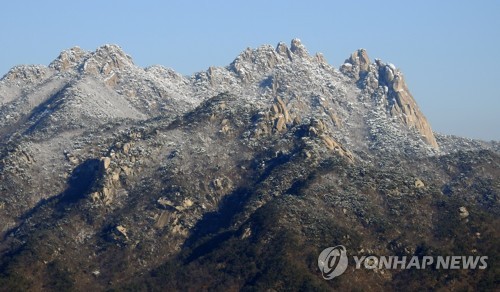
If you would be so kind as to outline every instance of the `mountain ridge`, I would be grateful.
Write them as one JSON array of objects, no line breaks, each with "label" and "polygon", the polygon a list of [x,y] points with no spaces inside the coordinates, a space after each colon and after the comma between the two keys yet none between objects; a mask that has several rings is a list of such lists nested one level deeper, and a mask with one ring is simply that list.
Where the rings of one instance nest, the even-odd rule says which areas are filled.
[{"label": "mountain ridge", "polygon": [[[409,128],[416,128],[423,136],[425,141],[434,148],[438,149],[431,127],[419,109],[405,84],[401,72],[392,65],[386,65],[378,59],[375,68],[369,59],[365,50],[361,49],[354,52],[338,70],[353,79],[366,89],[371,86],[376,89],[378,85],[373,83],[379,82],[387,87],[388,110],[391,116],[399,116]],[[92,52],[88,52],[76,47],[62,51],[56,59],[49,64],[48,68],[59,72],[78,71],[82,74],[99,75],[105,79],[105,83],[114,86],[118,78],[115,71],[120,71],[134,65],[131,57],[121,50],[120,46],[112,45],[104,45]],[[254,50],[248,49],[241,54],[229,65],[223,68],[229,69],[236,73],[236,77],[246,82],[246,78],[253,78],[244,74],[266,73],[276,65],[280,65],[286,60],[292,62],[292,57],[301,58],[332,68],[320,53],[312,57],[299,39],[293,39],[290,48],[281,41],[274,49],[270,46],[263,46]],[[211,67],[205,72],[194,73],[191,78],[205,74],[209,80],[213,81],[220,70]],[[3,79],[7,80],[20,77],[15,68],[4,75]],[[236,82],[228,74],[224,74],[225,82],[230,84]],[[163,67],[151,66],[142,70],[152,70]],[[48,71],[47,68],[38,66],[32,70],[41,70]],[[254,64],[253,68],[245,68],[245,63]],[[42,78],[49,73],[42,74],[38,73],[36,78]],[[173,70],[171,74],[177,75],[179,80],[183,78]],[[25,72],[25,79],[29,78],[30,72]],[[373,82],[367,86],[361,83]],[[357,62],[363,62],[361,68]]]},{"label": "mountain ridge", "polygon": [[[355,159],[369,161],[378,155],[411,153],[425,156],[446,153],[451,149],[440,149],[430,126],[411,95],[399,70],[392,64],[386,64],[377,59],[372,63],[364,49],[356,50],[337,71],[319,54],[311,56],[299,39],[292,39],[290,47],[281,42],[275,47],[265,45],[255,49],[248,48],[240,54],[227,67],[213,67],[186,77],[162,66],[138,67],[134,65],[132,58],[115,45],[103,45],[91,53],[76,47],[63,51],[47,66],[16,66],[3,76],[0,82],[0,131],[8,141],[19,134],[28,135],[39,141],[51,137],[61,144],[82,134],[110,123],[120,128],[119,123],[132,124],[162,116],[176,117],[190,111],[212,96],[229,92],[260,109],[246,135],[249,140],[286,131],[305,123],[310,132],[320,138],[326,147]],[[220,130],[225,133],[231,132],[231,123],[224,122]],[[67,149],[51,147],[56,153],[47,156],[61,156]],[[473,142],[489,149],[493,148],[487,143]],[[470,145],[464,140],[460,145]],[[449,146],[453,143],[442,143]]]},{"label": "mountain ridge", "polygon": [[[208,286],[221,289],[263,288],[283,289],[283,280],[292,287],[347,288],[366,283],[395,289],[398,281],[417,284],[420,280],[403,271],[389,271],[385,276],[348,273],[343,281],[325,282],[315,268],[317,254],[325,245],[340,241],[357,254],[415,254],[423,251],[468,254],[472,248],[498,258],[493,247],[498,241],[500,144],[435,134],[406,86],[402,73],[393,64],[370,60],[365,50],[357,50],[336,70],[321,54],[311,55],[299,39],[290,43],[244,50],[231,64],[184,76],[162,66],[139,67],[117,45],[105,45],[90,53],[76,47],[63,51],[49,66],[17,66],[0,79],[0,286],[9,289],[121,289],[135,287],[177,290],[198,290]],[[454,282],[444,283],[443,288],[491,286],[495,273],[494,268],[482,274],[473,272]],[[446,274],[425,274],[428,287]],[[253,266],[247,270],[236,264],[241,255]],[[189,270],[197,271],[201,278],[184,281]],[[458,238],[462,243],[458,248],[449,243]],[[462,206],[470,214],[465,219],[462,214]],[[477,231],[492,241],[483,241]],[[291,268],[282,270],[280,262]]]}]

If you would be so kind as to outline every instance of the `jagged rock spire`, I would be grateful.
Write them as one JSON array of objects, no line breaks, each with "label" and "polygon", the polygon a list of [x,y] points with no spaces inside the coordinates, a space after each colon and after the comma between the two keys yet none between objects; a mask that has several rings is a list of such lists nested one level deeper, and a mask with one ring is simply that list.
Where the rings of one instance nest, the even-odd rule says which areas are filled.
[{"label": "jagged rock spire", "polygon": [[280,55],[284,57],[290,59],[288,60],[292,60],[292,53],[288,46],[283,42],[279,42],[277,46],[276,47],[276,52]]},{"label": "jagged rock spire", "polygon": [[369,58],[366,50],[361,48],[351,54],[351,55],[340,68],[341,72],[357,80],[364,74],[369,71],[369,66],[371,62]]},{"label": "jagged rock spire", "polygon": [[[403,75],[393,64],[386,64],[377,59],[372,64],[365,49],[359,49],[351,54],[351,55],[340,68],[341,72],[355,80],[359,86],[370,91],[376,96],[382,92],[386,99],[387,110],[391,116],[401,120],[402,123],[409,128],[414,128],[421,134],[424,141],[435,149],[439,148],[432,130],[426,118],[420,110],[417,104],[406,85]],[[375,90],[381,86],[381,91]]]},{"label": "jagged rock spire", "polygon": [[302,43],[300,39],[296,38],[291,41],[291,46],[290,48],[291,52],[298,56],[302,57],[306,57],[309,56],[309,53],[305,47]]}]

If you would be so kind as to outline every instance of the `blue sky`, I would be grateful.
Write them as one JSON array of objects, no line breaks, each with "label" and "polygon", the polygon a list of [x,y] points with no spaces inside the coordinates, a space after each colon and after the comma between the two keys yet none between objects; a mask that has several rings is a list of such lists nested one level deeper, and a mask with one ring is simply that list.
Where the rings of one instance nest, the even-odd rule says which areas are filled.
[{"label": "blue sky", "polygon": [[500,1],[491,0],[465,1],[363,1],[292,1],[220,1],[32,1],[4,1],[0,14],[0,76],[16,64],[48,64],[64,49],[77,45],[90,51],[105,43],[117,43],[141,66],[160,64],[187,75],[207,68],[212,65],[221,66],[228,65],[245,47],[252,47],[300,38],[311,53],[322,52],[330,63],[337,67],[357,48],[366,48],[372,59],[379,58],[400,67],[414,96],[435,130],[439,132],[489,140],[500,140],[500,64]]}]

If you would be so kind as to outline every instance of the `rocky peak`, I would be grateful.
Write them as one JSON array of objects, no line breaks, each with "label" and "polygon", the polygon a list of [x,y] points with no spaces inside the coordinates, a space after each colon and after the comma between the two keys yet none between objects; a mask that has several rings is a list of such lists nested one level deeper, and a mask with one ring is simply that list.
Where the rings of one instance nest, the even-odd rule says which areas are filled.
[{"label": "rocky peak", "polygon": [[88,73],[94,75],[111,75],[112,72],[122,69],[128,68],[134,65],[131,57],[125,53],[123,51],[119,46],[106,44],[100,47],[93,52],[88,52],[78,47],[74,47],[70,49],[62,51],[58,57],[48,66],[51,68],[60,71],[78,70],[83,73]]},{"label": "rocky peak", "polygon": [[392,64],[386,64],[379,60],[376,60],[376,65],[378,69],[378,85],[383,87],[388,103],[388,110],[392,116],[401,120],[407,127],[416,129],[421,134],[424,141],[435,149],[439,148],[435,137],[429,123],[426,118],[420,110],[417,104],[407,86],[403,74]]},{"label": "rocky peak", "polygon": [[276,47],[276,52],[283,57],[287,58],[290,60],[292,60],[292,53],[290,49],[288,47],[284,42],[279,42],[277,46]]},{"label": "rocky peak", "polygon": [[252,80],[257,76],[253,75],[261,75],[266,73],[277,65],[283,63],[286,59],[271,46],[269,45],[265,45],[255,49],[248,48],[243,52],[230,64],[229,69],[236,73],[240,79],[241,79],[245,82]]},{"label": "rocky peak", "polygon": [[386,64],[377,58],[372,65],[365,49],[359,49],[350,56],[341,67],[339,71],[352,78],[357,82],[358,86],[371,94],[374,100],[379,100],[380,95],[386,106],[387,111],[392,117],[401,121],[407,128],[417,130],[420,134],[426,143],[435,149],[439,148],[432,130],[427,120],[421,111],[406,85],[403,75],[393,64]]},{"label": "rocky peak", "polygon": [[296,38],[291,41],[291,45],[290,49],[292,53],[296,55],[301,57],[305,57],[309,56],[309,53],[305,47],[302,43],[300,39]]},{"label": "rocky peak", "polygon": [[83,61],[84,59],[88,57],[89,53],[77,46],[63,51],[59,54],[59,56],[48,66],[58,71],[67,71],[72,69],[76,69]]},{"label": "rocky peak", "polygon": [[[298,38],[291,40],[291,44],[289,48],[284,42],[279,42],[275,48],[274,48],[269,45],[265,45],[255,49],[248,48],[244,51],[230,64],[229,69],[237,74],[237,76],[245,82],[259,78],[262,74],[266,74],[278,65],[293,61],[295,59],[310,59],[310,54]],[[326,61],[322,55],[318,54],[312,60],[321,63],[326,63]]]},{"label": "rocky peak", "polygon": [[109,75],[111,73],[117,70],[128,68],[134,66],[132,58],[124,52],[119,46],[115,45],[105,45],[100,47],[94,52],[90,54],[89,58],[84,61],[82,69],[85,73]]},{"label": "rocky peak", "polygon": [[344,64],[340,67],[340,71],[352,78],[359,80],[362,76],[368,72],[370,64],[371,63],[366,50],[364,49],[358,49],[357,51],[353,52],[349,58],[345,60]]}]

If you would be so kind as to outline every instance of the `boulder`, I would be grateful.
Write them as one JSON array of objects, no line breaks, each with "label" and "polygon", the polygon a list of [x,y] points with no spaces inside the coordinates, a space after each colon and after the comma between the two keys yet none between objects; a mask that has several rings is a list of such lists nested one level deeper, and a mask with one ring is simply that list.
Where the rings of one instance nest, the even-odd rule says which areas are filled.
[{"label": "boulder", "polygon": [[425,185],[420,179],[416,179],[414,183],[414,186],[417,188],[421,188],[425,187]]},{"label": "boulder", "polygon": [[109,167],[111,162],[111,158],[109,157],[104,157],[102,158],[101,159],[101,163],[104,170],[107,170]]},{"label": "boulder", "polygon": [[117,232],[117,233],[121,235],[127,240],[129,239],[128,235],[127,234],[127,230],[124,226],[120,225],[119,225],[115,228]]},{"label": "boulder", "polygon": [[466,207],[462,206],[459,209],[459,215],[461,219],[466,219],[469,215],[469,213]]}]

